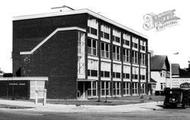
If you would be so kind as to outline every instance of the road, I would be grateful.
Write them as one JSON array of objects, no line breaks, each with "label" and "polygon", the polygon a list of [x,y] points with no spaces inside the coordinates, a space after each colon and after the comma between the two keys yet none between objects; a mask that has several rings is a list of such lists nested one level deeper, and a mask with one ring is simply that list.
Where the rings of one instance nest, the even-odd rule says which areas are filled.
[{"label": "road", "polygon": [[25,110],[4,109],[0,109],[0,120],[190,120],[190,108],[186,108],[188,109],[164,109],[139,112],[138,111],[134,112],[122,113],[65,113],[41,112],[37,112]]}]

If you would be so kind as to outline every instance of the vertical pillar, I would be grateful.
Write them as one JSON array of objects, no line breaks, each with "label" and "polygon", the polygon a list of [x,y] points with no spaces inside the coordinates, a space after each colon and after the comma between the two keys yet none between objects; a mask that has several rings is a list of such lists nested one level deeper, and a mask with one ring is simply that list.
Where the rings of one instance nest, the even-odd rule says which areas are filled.
[{"label": "vertical pillar", "polygon": [[148,55],[148,40],[146,38],[145,42],[146,40],[146,51],[145,55],[146,59],[145,58],[146,71],[146,81],[145,86],[146,90],[145,88],[145,92],[148,96],[148,73],[149,75],[148,70],[148,58],[149,60]]},{"label": "vertical pillar", "polygon": [[101,46],[100,48],[100,43],[101,35],[100,37],[101,32],[100,28],[101,30],[101,23],[102,22],[98,21],[98,34],[97,47],[98,63],[98,101],[102,100],[101,99],[101,55],[100,50]]},{"label": "vertical pillar", "polygon": [[91,91],[91,96],[93,96],[93,81],[89,81],[91,82],[91,90],[90,93]]},{"label": "vertical pillar", "polygon": [[139,70],[138,75],[138,93],[140,97],[141,91],[141,74],[140,69],[141,71],[140,67],[141,69],[140,65],[141,67],[141,60],[140,47],[141,47],[140,43],[140,39],[138,37],[138,63],[139,67],[138,65]]},{"label": "vertical pillar", "polygon": [[113,40],[112,42],[113,38],[112,39],[113,35],[112,37],[113,33],[113,29],[111,25],[110,30],[111,30],[110,35],[110,52],[111,66],[111,75],[110,73],[111,77],[110,88],[110,94],[112,98],[113,95]]},{"label": "vertical pillar", "polygon": [[121,47],[120,52],[121,50],[120,54],[121,64],[121,83],[120,88],[121,92],[121,96],[122,98],[124,93],[123,89],[124,91],[123,86],[124,88],[123,81],[123,42],[124,44],[123,39],[123,33],[121,33]]},{"label": "vertical pillar", "polygon": [[131,97],[133,93],[132,91],[133,87],[132,89],[133,86],[132,86],[133,72],[133,66],[132,53],[133,49],[132,51],[132,35],[130,35],[130,72],[131,70],[130,75],[130,93]]}]

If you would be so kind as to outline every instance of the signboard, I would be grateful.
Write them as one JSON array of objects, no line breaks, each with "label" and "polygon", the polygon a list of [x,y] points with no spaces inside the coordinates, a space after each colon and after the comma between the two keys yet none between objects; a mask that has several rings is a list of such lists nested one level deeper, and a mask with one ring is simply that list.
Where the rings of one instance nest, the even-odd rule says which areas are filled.
[{"label": "signboard", "polygon": [[190,83],[189,83],[185,82],[187,83],[182,83],[180,86],[180,88],[185,89],[190,89]]}]

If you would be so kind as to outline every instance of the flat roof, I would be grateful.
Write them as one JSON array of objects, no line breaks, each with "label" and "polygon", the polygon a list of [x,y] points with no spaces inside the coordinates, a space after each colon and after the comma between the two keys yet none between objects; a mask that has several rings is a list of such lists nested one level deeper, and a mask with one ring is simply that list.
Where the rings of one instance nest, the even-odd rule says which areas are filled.
[{"label": "flat roof", "polygon": [[68,11],[56,12],[47,13],[37,14],[28,15],[18,16],[13,17],[13,21],[22,20],[30,19],[41,18],[50,17],[59,16],[70,15],[81,14],[86,13],[100,19],[105,21],[116,26],[128,31],[140,36],[145,38],[148,39],[148,37],[147,36],[140,33],[132,29],[125,26],[110,19],[104,16],[92,11],[88,9],[80,9],[76,10],[72,10]]},{"label": "flat roof", "polygon": [[0,81],[24,81],[22,80],[31,81],[48,81],[48,77],[0,77]]}]

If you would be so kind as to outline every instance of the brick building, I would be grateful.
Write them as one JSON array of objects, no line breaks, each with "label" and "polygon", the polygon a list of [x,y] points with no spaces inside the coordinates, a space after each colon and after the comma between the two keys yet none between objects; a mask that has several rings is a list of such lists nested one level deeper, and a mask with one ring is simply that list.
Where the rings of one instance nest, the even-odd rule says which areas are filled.
[{"label": "brick building", "polygon": [[16,76],[48,76],[48,81],[46,85],[48,98],[78,98],[83,97],[87,98],[100,96],[103,97],[108,97],[138,95],[148,93],[149,74],[149,70],[148,43],[148,39],[143,35],[131,29],[124,26],[88,9],[82,9],[80,10],[72,10],[68,11],[34,15],[20,16],[14,18],[13,23],[13,74]]}]

